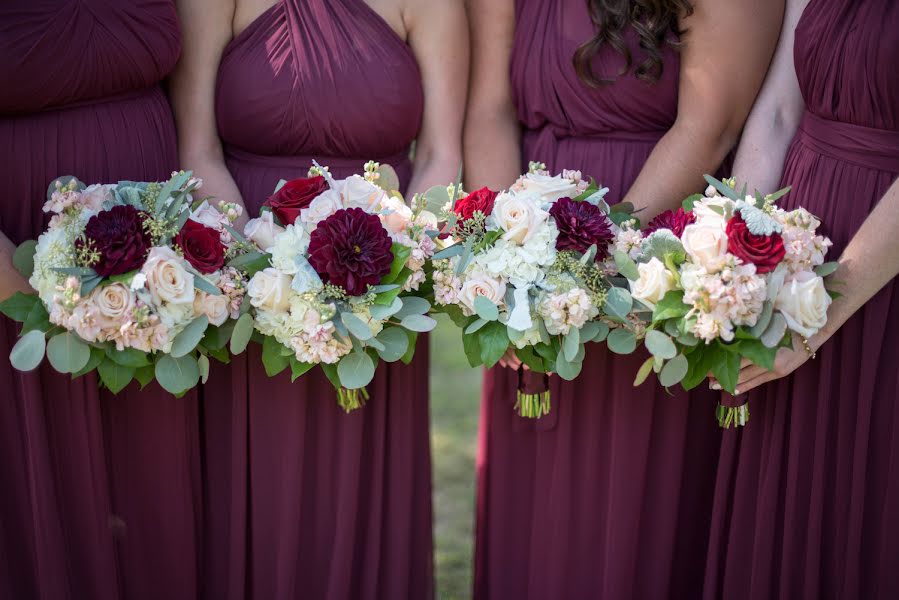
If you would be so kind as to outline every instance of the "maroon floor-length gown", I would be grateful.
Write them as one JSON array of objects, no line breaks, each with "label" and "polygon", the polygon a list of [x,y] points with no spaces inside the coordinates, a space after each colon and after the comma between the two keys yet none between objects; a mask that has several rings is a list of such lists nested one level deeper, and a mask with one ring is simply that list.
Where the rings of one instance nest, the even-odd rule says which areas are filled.
[{"label": "maroon floor-length gown", "polygon": [[[73,381],[47,367],[24,375],[13,370],[7,358],[16,337],[16,325],[4,318],[0,323],[0,387],[0,597],[20,600],[143,599],[194,599],[198,593],[199,445],[196,394],[177,399],[154,386],[140,392],[134,384],[117,396],[99,390],[93,375]],[[180,29],[172,0],[8,0],[0,4],[0,178],[4,189],[0,206],[0,228],[14,243],[36,238],[47,222],[42,207],[50,180],[70,173],[89,183],[165,179],[178,164],[172,112],[158,82],[172,69],[180,52]]]},{"label": "maroon floor-length gown", "polygon": [[[600,346],[589,349],[580,378],[570,383],[551,378],[552,409],[549,415],[535,421],[519,417],[515,411],[517,375],[503,367],[488,371],[483,396],[480,431],[475,592],[476,599],[556,599],[691,598],[700,593],[718,438],[713,416],[715,397],[702,390],[689,395],[679,390],[670,394],[650,383],[633,389],[633,378],[645,356],[618,357]],[[513,92],[523,132],[523,161],[540,160],[554,173],[564,168],[581,170],[611,189],[606,199],[617,203],[626,193],[655,145],[673,123],[676,115],[679,61],[675,50],[663,46],[664,72],[654,85],[640,81],[631,72],[609,85],[593,90],[578,79],[571,61],[576,48],[594,34],[584,0],[518,0],[511,70]],[[596,74],[616,76],[623,64],[621,55],[605,47],[594,62]],[[627,33],[637,64],[645,57],[637,47],[634,32]]]},{"label": "maroon floor-length gown", "polygon": [[[735,599],[854,599],[899,598],[899,292],[893,279],[818,350],[816,360],[807,362],[789,377],[769,383],[749,394],[751,420],[745,428],[725,433],[719,465],[705,597]],[[783,201],[785,207],[803,206],[822,219],[822,230],[835,243],[829,254],[835,260],[899,174],[899,4],[890,0],[810,0],[795,32],[794,61],[807,111],[787,155],[782,185],[793,186]]]},{"label": "maroon floor-length gown", "polygon": [[[333,388],[318,368],[292,383],[287,372],[269,379],[262,368],[259,345],[250,345],[249,362],[239,361],[220,371],[204,391],[209,494],[219,502],[210,509],[209,569],[228,577],[210,583],[215,598],[252,598],[261,600],[297,598],[338,599],[429,598],[432,594],[431,502],[426,343],[420,343],[414,364],[379,367],[367,405],[347,415],[337,404]],[[409,146],[419,130],[424,102],[419,69],[409,47],[364,0],[283,0],[262,14],[228,44],[220,63],[216,105],[219,132],[224,143],[227,162],[251,214],[256,214],[279,180],[304,176],[315,158],[338,178],[359,172],[369,158],[394,165],[405,188],[410,178]]]}]

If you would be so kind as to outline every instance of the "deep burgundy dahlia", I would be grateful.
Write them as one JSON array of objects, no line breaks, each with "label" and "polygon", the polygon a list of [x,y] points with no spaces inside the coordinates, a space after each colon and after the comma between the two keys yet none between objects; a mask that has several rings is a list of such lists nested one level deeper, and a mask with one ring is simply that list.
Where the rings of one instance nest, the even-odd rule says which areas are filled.
[{"label": "deep burgundy dahlia", "polygon": [[675,211],[669,210],[661,213],[651,220],[644,229],[644,235],[647,236],[659,229],[669,229],[676,237],[680,238],[684,231],[685,227],[695,222],[695,215],[691,212],[687,212],[681,207]]},{"label": "deep burgundy dahlia", "polygon": [[597,246],[596,260],[604,260],[608,255],[608,244],[614,237],[611,227],[612,223],[600,208],[586,201],[575,201],[569,198],[561,198],[554,203],[549,212],[554,219],[559,232],[555,247],[559,250],[575,250],[583,253],[593,244]]},{"label": "deep burgundy dahlia", "polygon": [[99,254],[99,261],[92,266],[100,276],[105,277],[126,273],[142,266],[152,242],[150,236],[143,226],[143,221],[147,214],[129,205],[117,205],[90,218],[85,227],[84,238],[76,241],[76,247],[80,248],[89,241]]},{"label": "deep burgundy dahlia", "polygon": [[367,213],[361,208],[341,209],[318,224],[310,237],[308,261],[324,281],[342,287],[349,295],[356,296],[366,293],[367,285],[377,285],[382,277],[390,272],[393,255],[391,251],[392,242],[378,216]]}]

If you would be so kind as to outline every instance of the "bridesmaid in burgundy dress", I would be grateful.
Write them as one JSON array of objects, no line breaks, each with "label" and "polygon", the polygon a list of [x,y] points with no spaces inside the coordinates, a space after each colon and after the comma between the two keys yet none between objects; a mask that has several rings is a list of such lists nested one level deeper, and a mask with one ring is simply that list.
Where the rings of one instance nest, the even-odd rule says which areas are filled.
[{"label": "bridesmaid in burgundy dress", "polygon": [[[173,95],[184,162],[196,170],[221,199],[242,199],[254,216],[279,180],[305,176],[315,158],[338,178],[359,172],[368,158],[394,165],[407,195],[454,180],[460,163],[468,47],[461,0],[239,0],[225,3],[208,0],[179,0],[185,31],[185,54],[174,81]],[[379,368],[367,405],[347,415],[337,404],[333,388],[317,368],[292,384],[288,372],[269,379],[263,370],[257,345],[250,347],[249,362],[240,360],[214,374],[204,391],[209,506],[209,587],[212,597],[282,599],[429,598],[432,594],[431,494],[427,392],[428,370],[426,340],[421,341],[414,364]],[[409,161],[410,143],[417,139],[414,164]]]},{"label": "bridesmaid in burgundy dress", "polygon": [[803,206],[823,220],[821,231],[834,242],[830,255],[841,264],[834,277],[843,296],[831,305],[827,327],[808,341],[816,360],[803,348],[780,352],[774,373],[746,367],[737,388],[748,393],[752,420],[742,429],[725,431],[719,466],[705,593],[706,598],[748,599],[761,598],[856,599],[899,598],[899,294],[895,277],[899,270],[899,78],[899,4],[892,0],[790,0],[776,58],[748,123],[735,163],[735,175],[763,189],[793,186],[782,202],[785,208]]},{"label": "bridesmaid in burgundy dress", "polygon": [[[26,374],[14,371],[6,358],[16,338],[16,324],[0,319],[0,387],[0,597],[18,599],[194,599],[197,593],[200,468],[196,394],[176,399],[154,385],[140,392],[135,383],[117,396],[99,390],[95,376],[72,380],[48,367]],[[37,237],[47,223],[42,208],[50,180],[59,175],[74,174],[87,183],[167,179],[178,164],[174,120],[160,83],[173,67],[180,52],[180,34],[175,5],[169,0],[39,0],[10,0],[0,3],[0,158],[5,199],[0,206],[0,298],[30,288],[10,265],[12,245]]]},{"label": "bridesmaid in burgundy dress", "polygon": [[[495,190],[509,185],[531,159],[545,162],[551,171],[579,169],[610,187],[608,201],[625,200],[646,208],[640,215],[645,222],[703,186],[701,174],[715,171],[737,138],[773,52],[782,14],[781,0],[732,2],[539,0],[472,0],[472,85],[465,131],[466,177],[470,187],[488,185]],[[616,357],[600,346],[589,349],[586,368],[575,382],[551,379],[552,408],[549,415],[533,422],[515,413],[517,375],[511,368],[488,371],[483,397],[480,442],[475,598],[692,598],[700,594],[719,436],[713,417],[715,396],[707,389],[690,394],[651,386],[631,387],[643,356]],[[687,32],[675,43],[678,30]]]}]

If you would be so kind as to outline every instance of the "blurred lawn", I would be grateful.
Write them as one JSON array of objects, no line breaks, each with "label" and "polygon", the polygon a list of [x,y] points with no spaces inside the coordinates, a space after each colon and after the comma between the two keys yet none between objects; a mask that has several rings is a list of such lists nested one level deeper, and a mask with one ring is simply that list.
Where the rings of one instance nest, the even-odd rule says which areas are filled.
[{"label": "blurred lawn", "polygon": [[463,353],[460,332],[447,317],[439,315],[438,326],[430,336],[431,364],[430,380],[431,398],[430,410],[433,471],[433,493],[435,526],[435,563],[438,600],[463,600],[471,597],[475,485],[475,463],[481,370],[470,368]]}]

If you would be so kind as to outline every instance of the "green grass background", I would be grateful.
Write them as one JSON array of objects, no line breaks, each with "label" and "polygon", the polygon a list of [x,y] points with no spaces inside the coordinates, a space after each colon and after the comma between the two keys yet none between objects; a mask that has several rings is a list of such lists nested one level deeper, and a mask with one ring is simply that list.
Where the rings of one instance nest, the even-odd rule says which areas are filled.
[{"label": "green grass background", "polygon": [[434,550],[437,593],[438,600],[463,600],[471,597],[475,486],[475,460],[477,445],[477,429],[482,371],[469,366],[462,350],[461,331],[445,316],[439,315],[437,327],[430,336],[431,365],[430,370],[430,403],[435,546]]}]

